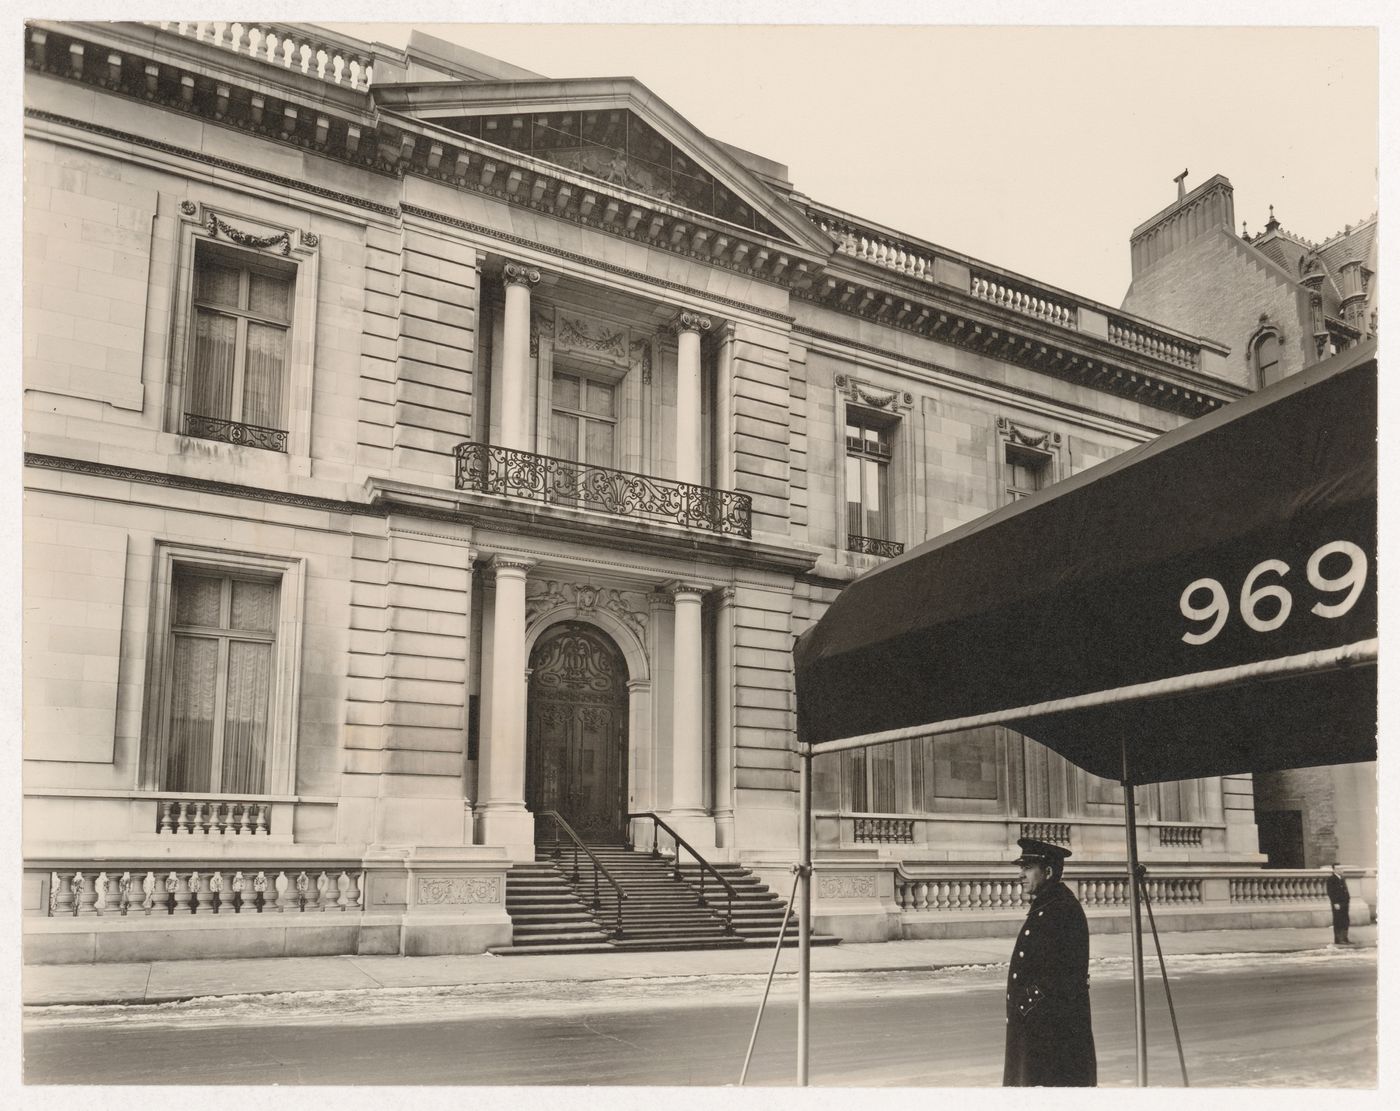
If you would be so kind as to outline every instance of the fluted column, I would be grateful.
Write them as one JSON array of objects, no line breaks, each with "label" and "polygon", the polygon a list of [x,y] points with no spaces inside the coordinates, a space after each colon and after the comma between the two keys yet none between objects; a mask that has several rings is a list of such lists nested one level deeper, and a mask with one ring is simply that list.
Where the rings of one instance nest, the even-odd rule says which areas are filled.
[{"label": "fluted column", "polygon": [[501,399],[500,424],[501,446],[521,450],[529,450],[530,347],[531,289],[542,277],[538,269],[510,261],[503,268],[505,298],[501,374]]},{"label": "fluted column", "polygon": [[505,846],[511,860],[533,860],[533,816],[525,809],[526,677],[525,637],[527,572],[534,562],[521,557],[497,554],[491,561],[495,590],[492,636],[489,718],[482,732],[478,777],[477,836],[478,843]]},{"label": "fluted column", "polygon": [[704,815],[703,794],[702,633],[701,611],[704,587],[676,581],[667,587],[674,598],[674,642],[672,696],[672,814],[681,817]]},{"label": "fluted column", "polygon": [[702,440],[701,421],[702,399],[701,358],[701,335],[712,327],[710,318],[691,312],[681,312],[672,323],[678,335],[676,445],[676,478],[681,481],[702,485]]}]

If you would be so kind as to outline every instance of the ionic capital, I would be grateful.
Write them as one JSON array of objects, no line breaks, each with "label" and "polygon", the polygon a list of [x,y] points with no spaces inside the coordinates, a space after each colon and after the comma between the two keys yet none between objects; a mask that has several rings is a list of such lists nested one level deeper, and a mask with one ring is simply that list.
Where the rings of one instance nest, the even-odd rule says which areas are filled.
[{"label": "ionic capital", "polygon": [[697,600],[703,597],[710,589],[708,585],[689,582],[682,580],[674,580],[665,584],[664,588],[665,592],[678,599],[683,595],[693,595]]},{"label": "ionic capital", "polygon": [[712,327],[712,321],[709,317],[689,311],[682,311],[670,322],[669,327],[679,334],[688,331],[703,334],[709,331]]},{"label": "ionic capital", "polygon": [[537,268],[524,264],[513,262],[506,262],[502,269],[503,280],[506,285],[521,285],[527,288],[536,284],[541,280],[541,273]]}]

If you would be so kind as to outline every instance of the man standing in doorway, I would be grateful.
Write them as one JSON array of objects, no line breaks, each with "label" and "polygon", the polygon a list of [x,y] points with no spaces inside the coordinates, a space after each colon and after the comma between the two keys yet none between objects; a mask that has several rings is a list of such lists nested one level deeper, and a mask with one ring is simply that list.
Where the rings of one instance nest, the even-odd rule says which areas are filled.
[{"label": "man standing in doorway", "polygon": [[1090,1012],[1088,977],[1089,937],[1085,915],[1077,898],[1062,881],[1064,864],[1070,850],[1037,839],[1019,839],[1021,876],[1024,889],[1031,897],[1030,910],[1017,935],[1009,969],[1006,1000],[1007,1024],[1003,1086],[1097,1086],[1097,1067]]},{"label": "man standing in doorway", "polygon": [[1331,905],[1334,945],[1349,945],[1349,912],[1350,896],[1346,881],[1339,863],[1333,862],[1326,883],[1327,896]]}]

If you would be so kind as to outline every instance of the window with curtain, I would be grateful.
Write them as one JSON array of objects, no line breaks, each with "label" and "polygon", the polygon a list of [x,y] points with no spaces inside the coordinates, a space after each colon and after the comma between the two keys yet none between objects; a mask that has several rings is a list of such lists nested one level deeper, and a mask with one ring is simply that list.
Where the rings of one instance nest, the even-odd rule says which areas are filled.
[{"label": "window with curtain", "polygon": [[288,339],[292,306],[293,272],[242,261],[235,255],[204,248],[196,253],[192,358],[184,407],[186,434],[286,452]]},{"label": "window with curtain", "polygon": [[1260,389],[1279,380],[1282,376],[1280,361],[1280,346],[1277,336],[1271,332],[1260,337],[1256,342],[1254,349],[1255,361]]},{"label": "window with curtain", "polygon": [[1051,454],[1024,447],[1018,444],[1007,443],[1005,447],[1004,472],[1007,501],[1011,502],[1031,495],[1047,486],[1053,479]]},{"label": "window with curtain", "polygon": [[279,582],[264,578],[245,578],[185,566],[175,570],[171,608],[170,671],[167,721],[156,769],[159,790],[237,794],[268,793],[269,717],[279,600]]},{"label": "window with curtain", "polygon": [[551,429],[553,453],[557,458],[598,466],[616,467],[617,418],[616,413],[616,388],[611,384],[577,374],[556,373],[553,378]]},{"label": "window with curtain", "polygon": [[893,427],[889,420],[848,410],[846,425],[846,463],[845,484],[847,508],[847,548],[860,552],[867,547],[863,540],[892,540],[893,519],[890,498],[889,468],[892,455]]},{"label": "window with curtain", "polygon": [[896,776],[899,754],[904,750],[904,744],[885,744],[863,749],[855,749],[843,751],[842,784],[842,809],[848,812],[891,813],[899,812]]}]

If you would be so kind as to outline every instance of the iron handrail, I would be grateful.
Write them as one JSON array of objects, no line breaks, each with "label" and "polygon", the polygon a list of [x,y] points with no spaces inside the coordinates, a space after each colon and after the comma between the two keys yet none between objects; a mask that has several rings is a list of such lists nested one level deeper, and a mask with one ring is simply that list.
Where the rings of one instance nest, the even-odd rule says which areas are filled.
[{"label": "iron handrail", "polygon": [[559,844],[559,833],[562,828],[573,844],[573,864],[569,882],[577,883],[580,877],[578,852],[581,848],[593,865],[593,892],[591,908],[596,914],[600,909],[599,874],[613,887],[617,900],[617,921],[613,933],[614,939],[622,939],[625,935],[625,901],[628,896],[624,889],[560,814],[552,809],[540,812],[539,817],[554,821],[554,838],[551,858],[557,861],[560,857]]},{"label": "iron handrail", "polygon": [[653,842],[651,853],[652,857],[660,857],[658,830],[664,830],[669,834],[676,846],[673,868],[673,878],[680,883],[683,879],[680,869],[680,850],[682,846],[692,856],[700,867],[700,881],[698,905],[708,906],[705,888],[707,870],[726,890],[725,935],[736,934],[733,918],[734,901],[737,897],[737,889],[707,860],[654,812],[628,813],[628,820],[639,819],[650,819],[653,823]]}]

